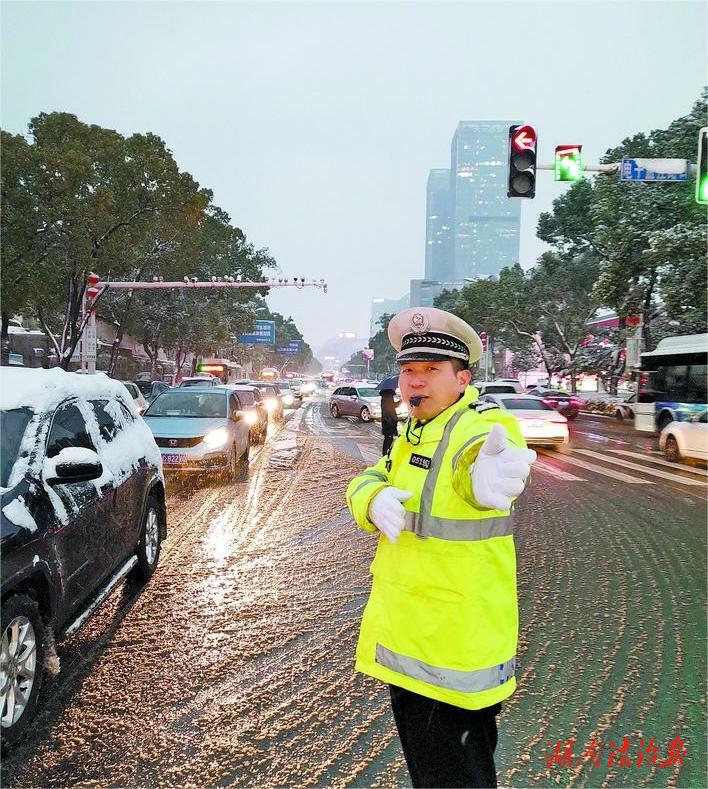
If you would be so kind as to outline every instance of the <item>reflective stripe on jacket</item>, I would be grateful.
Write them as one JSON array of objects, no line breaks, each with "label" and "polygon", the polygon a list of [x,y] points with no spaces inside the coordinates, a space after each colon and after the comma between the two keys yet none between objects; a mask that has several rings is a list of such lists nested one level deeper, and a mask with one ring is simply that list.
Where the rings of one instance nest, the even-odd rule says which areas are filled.
[{"label": "reflective stripe on jacket", "polygon": [[373,577],[370,596],[363,615],[356,657],[356,668],[363,673],[414,692],[467,709],[479,709],[506,699],[515,689],[515,660],[518,632],[516,565],[511,513],[483,508],[473,498],[469,472],[483,441],[496,421],[504,424],[511,444],[526,447],[515,418],[499,408],[477,411],[469,407],[477,399],[477,390],[469,386],[461,400],[414,432],[411,425],[393,444],[390,472],[386,470],[386,457],[351,481],[347,490],[347,502],[357,524],[368,533],[377,531],[367,514],[372,499],[384,486],[391,485],[414,493],[404,505],[406,512],[405,530],[393,545],[382,534],[370,570]]}]

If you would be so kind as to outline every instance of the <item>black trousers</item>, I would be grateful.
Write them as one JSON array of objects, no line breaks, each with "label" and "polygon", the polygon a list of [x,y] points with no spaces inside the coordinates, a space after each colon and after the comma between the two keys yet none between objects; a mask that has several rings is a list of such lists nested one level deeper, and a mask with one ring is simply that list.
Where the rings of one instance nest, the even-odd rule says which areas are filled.
[{"label": "black trousers", "polygon": [[391,447],[398,433],[392,432],[394,433],[383,433],[384,438],[383,441],[382,455],[386,455]]},{"label": "black trousers", "polygon": [[494,753],[497,742],[496,715],[501,711],[501,703],[479,710],[468,710],[430,699],[391,684],[390,689],[392,708],[413,787],[497,787]]}]

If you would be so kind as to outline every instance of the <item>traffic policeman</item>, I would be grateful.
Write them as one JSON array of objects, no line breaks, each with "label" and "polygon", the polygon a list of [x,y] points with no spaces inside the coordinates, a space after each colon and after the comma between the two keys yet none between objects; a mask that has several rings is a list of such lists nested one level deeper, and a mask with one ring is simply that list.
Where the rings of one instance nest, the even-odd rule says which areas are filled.
[{"label": "traffic policeman", "polygon": [[347,502],[357,524],[366,532],[380,534],[372,570],[372,589],[363,615],[356,655],[356,670],[389,684],[393,713],[414,787],[497,786],[493,754],[497,738],[496,718],[502,701],[514,693],[518,619],[513,518],[514,499],[521,493],[536,455],[526,447],[515,418],[491,403],[479,403],[468,365],[481,357],[482,347],[477,333],[459,317],[435,308],[411,308],[394,316],[387,331],[400,365],[399,387],[411,413],[402,435],[397,438],[388,454],[353,480],[347,488]]}]

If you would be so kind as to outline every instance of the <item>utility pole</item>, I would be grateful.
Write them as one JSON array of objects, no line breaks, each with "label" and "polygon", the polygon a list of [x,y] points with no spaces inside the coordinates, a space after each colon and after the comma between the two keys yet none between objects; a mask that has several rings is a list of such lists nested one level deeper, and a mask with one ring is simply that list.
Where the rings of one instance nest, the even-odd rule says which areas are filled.
[{"label": "utility pole", "polygon": [[261,281],[244,281],[229,275],[221,277],[212,276],[210,280],[203,281],[185,276],[181,281],[165,281],[158,277],[153,277],[152,281],[101,281],[100,275],[90,272],[82,304],[82,320],[84,327],[80,341],[81,370],[94,375],[96,371],[96,302],[108,289],[121,290],[147,290],[171,288],[197,289],[210,288],[260,288],[293,287],[299,290],[306,287],[316,287],[327,293],[327,284],[324,279],[307,281],[303,278],[268,278]]}]

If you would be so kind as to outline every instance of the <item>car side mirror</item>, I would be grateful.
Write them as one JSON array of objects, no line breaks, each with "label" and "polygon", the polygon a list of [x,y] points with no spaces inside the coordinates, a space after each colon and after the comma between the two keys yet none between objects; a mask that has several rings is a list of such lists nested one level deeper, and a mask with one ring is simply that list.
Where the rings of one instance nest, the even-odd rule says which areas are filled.
[{"label": "car side mirror", "polygon": [[103,473],[103,467],[98,455],[94,450],[80,447],[69,447],[64,449],[55,457],[45,459],[43,470],[44,478],[48,485],[67,484],[89,481],[99,478]]}]

